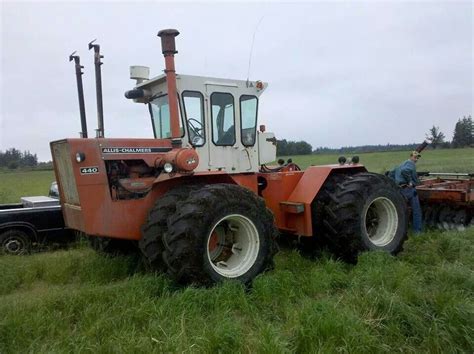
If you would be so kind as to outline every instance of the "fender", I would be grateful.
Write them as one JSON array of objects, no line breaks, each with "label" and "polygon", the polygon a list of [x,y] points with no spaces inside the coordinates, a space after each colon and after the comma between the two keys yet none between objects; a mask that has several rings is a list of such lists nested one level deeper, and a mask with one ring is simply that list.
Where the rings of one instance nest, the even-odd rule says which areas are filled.
[{"label": "fender", "polygon": [[331,174],[344,170],[344,174],[348,174],[362,172],[367,172],[366,168],[360,164],[352,164],[350,165],[336,165],[314,166],[309,167],[304,171],[294,171],[260,174],[266,181],[267,185],[262,193],[267,205],[274,213],[277,225],[279,229],[287,233],[303,236],[313,236],[311,205],[324,184]]},{"label": "fender", "polygon": [[13,229],[17,228],[28,229],[30,235],[32,235],[32,239],[35,241],[39,240],[38,239],[38,234],[36,228],[31,223],[23,222],[9,222],[1,224],[0,225],[0,233],[6,230]]}]

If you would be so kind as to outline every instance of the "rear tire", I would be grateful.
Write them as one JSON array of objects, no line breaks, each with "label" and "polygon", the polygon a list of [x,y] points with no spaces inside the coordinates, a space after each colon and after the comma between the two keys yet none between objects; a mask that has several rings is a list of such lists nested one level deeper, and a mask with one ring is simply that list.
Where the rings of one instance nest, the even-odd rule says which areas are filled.
[{"label": "rear tire", "polygon": [[0,234],[0,254],[11,255],[22,255],[30,253],[31,249],[31,239],[29,235],[25,232],[21,230],[16,229],[12,229],[4,232]]},{"label": "rear tire", "polygon": [[143,255],[152,269],[160,271],[164,270],[165,266],[162,259],[162,254],[164,250],[163,242],[162,238],[167,229],[167,221],[169,217],[175,213],[176,209],[177,203],[183,201],[188,198],[190,192],[199,189],[202,185],[182,185],[165,193],[162,197],[158,199],[155,205],[150,211],[146,222],[142,227],[142,237],[139,242],[139,247]]},{"label": "rear tire", "polygon": [[321,196],[317,202],[319,206],[315,209],[320,211],[316,217],[323,229],[323,237],[330,250],[337,256],[349,262],[355,262],[360,252],[370,250],[380,250],[395,254],[401,251],[407,236],[408,215],[406,202],[396,185],[387,177],[372,173],[360,173],[354,175],[339,177],[338,183],[334,183],[332,179],[326,182],[330,186],[325,186]]},{"label": "rear tire", "polygon": [[267,209],[263,200],[252,192],[240,186],[227,184],[204,185],[200,190],[192,193],[186,201],[177,204],[176,214],[168,219],[168,231],[163,237],[165,248],[163,259],[167,266],[169,275],[177,282],[183,284],[195,283],[202,285],[209,285],[228,279],[236,280],[248,284],[260,273],[271,267],[276,248],[274,243],[277,231],[274,225],[273,213]]}]

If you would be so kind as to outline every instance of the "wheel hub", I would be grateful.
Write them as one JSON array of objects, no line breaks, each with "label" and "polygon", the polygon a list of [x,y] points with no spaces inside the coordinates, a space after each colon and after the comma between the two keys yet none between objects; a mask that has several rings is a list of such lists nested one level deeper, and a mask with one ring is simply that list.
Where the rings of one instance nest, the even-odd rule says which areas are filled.
[{"label": "wheel hub", "polygon": [[18,254],[22,252],[22,244],[19,240],[13,239],[9,239],[11,240],[7,240],[5,244],[5,249],[7,253],[14,254]]},{"label": "wheel hub", "polygon": [[396,235],[398,222],[398,216],[396,208],[394,204],[390,199],[384,197],[380,197],[373,200],[369,205],[366,211],[364,220],[365,220],[364,226],[369,239],[375,246],[382,247],[392,242]]},{"label": "wheel hub", "polygon": [[257,229],[252,221],[243,215],[237,214],[232,214],[221,219],[215,224],[210,233],[207,242],[207,256],[211,266],[218,274],[228,278],[236,278],[246,273],[253,265],[257,258],[260,246],[259,235]]}]

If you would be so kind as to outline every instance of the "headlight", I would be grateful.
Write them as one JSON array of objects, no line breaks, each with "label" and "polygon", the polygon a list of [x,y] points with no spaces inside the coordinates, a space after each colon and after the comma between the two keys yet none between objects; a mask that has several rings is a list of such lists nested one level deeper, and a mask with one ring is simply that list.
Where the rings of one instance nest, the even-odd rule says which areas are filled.
[{"label": "headlight", "polygon": [[351,158],[351,162],[354,164],[355,164],[359,163],[360,159],[359,160],[359,156],[354,156]]},{"label": "headlight", "polygon": [[85,154],[82,152],[77,152],[75,156],[77,164],[78,163],[80,163],[84,161],[85,159]]},{"label": "headlight", "polygon": [[167,162],[168,163],[165,163],[163,167],[164,167],[164,171],[167,173],[171,173],[173,170],[173,166],[172,164]]}]

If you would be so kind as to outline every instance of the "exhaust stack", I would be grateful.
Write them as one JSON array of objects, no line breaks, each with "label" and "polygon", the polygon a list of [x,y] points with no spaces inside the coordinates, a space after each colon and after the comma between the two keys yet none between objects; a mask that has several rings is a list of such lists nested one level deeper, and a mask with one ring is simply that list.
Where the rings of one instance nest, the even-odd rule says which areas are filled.
[{"label": "exhaust stack", "polygon": [[167,83],[168,97],[170,115],[171,125],[171,135],[173,147],[181,147],[182,144],[179,123],[177,90],[174,56],[177,53],[175,43],[175,37],[179,35],[179,31],[175,29],[166,29],[158,32],[158,35],[161,39],[162,52],[165,59],[165,71]]},{"label": "exhaust stack", "polygon": [[80,57],[77,55],[73,55],[77,52],[73,52],[69,57],[69,62],[74,60],[78,93],[79,107],[80,111],[81,127],[82,131],[80,132],[81,138],[88,138],[87,128],[85,108],[84,99],[84,94],[82,78],[82,73],[83,75],[82,69],[84,68],[80,63]]},{"label": "exhaust stack", "polygon": [[98,124],[98,128],[96,131],[96,138],[104,138],[104,131],[103,108],[102,91],[101,70],[100,66],[104,63],[100,62],[103,57],[100,53],[100,45],[94,44],[95,40],[92,40],[88,46],[89,50],[94,49],[94,62],[95,66],[96,88],[97,110]]}]

